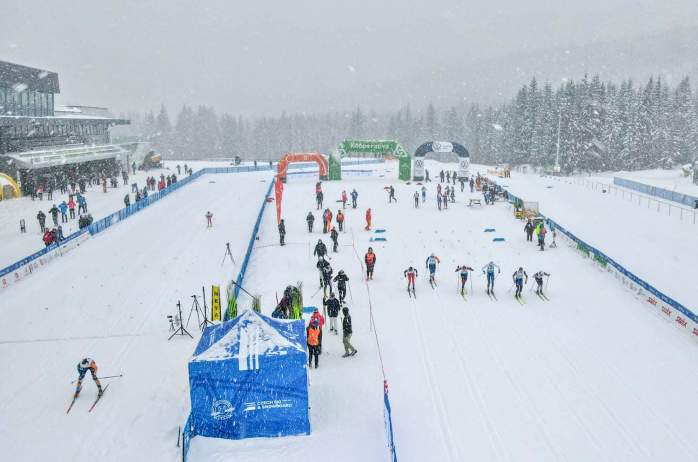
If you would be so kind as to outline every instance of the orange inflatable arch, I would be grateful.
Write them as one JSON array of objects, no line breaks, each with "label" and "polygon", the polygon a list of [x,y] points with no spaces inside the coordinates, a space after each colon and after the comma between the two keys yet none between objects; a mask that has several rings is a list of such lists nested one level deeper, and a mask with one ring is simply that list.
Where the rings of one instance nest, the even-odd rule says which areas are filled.
[{"label": "orange inflatable arch", "polygon": [[319,176],[321,180],[326,180],[328,176],[329,167],[327,158],[323,155],[319,153],[286,153],[277,164],[277,180],[281,180],[282,182],[286,182],[288,166],[290,163],[303,162],[316,162],[319,167]]}]

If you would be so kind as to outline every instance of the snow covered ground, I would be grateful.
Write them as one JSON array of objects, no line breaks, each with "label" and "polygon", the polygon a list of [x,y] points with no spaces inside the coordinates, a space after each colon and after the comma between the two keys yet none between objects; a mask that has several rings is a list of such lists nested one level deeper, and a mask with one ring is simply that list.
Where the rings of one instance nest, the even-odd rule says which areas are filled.
[{"label": "snow covered ground", "polygon": [[[508,203],[471,209],[465,205],[470,193],[456,193],[457,202],[441,213],[436,209],[435,183],[428,183],[427,203],[414,210],[412,196],[418,186],[397,182],[394,163],[375,167],[382,177],[364,177],[324,183],[326,202],[336,214],[340,191],[357,188],[360,208],[347,211],[347,232],[340,235],[339,253],[331,256],[334,270],[345,269],[350,279],[349,306],[353,315],[355,358],[341,358],[341,340],[326,330],[319,370],[310,370],[311,436],[234,442],[195,437],[190,454],[190,461],[305,461],[315,453],[340,461],[387,460],[382,408],[382,373],[374,332],[378,334],[384,368],[389,383],[398,456],[400,461],[506,461],[589,460],[628,461],[698,460],[698,428],[693,423],[698,405],[692,398],[698,385],[698,350],[693,340],[679,333],[618,283],[565,245],[540,253],[526,238]],[[177,428],[189,411],[186,363],[194,348],[194,340],[178,338],[168,342],[167,316],[178,298],[189,311],[189,295],[238,273],[237,268],[220,266],[225,241],[231,242],[238,263],[271,175],[260,174],[208,175],[93,239],[45,270],[4,292],[5,333],[0,337],[0,356],[5,378],[0,383],[0,445],[17,460],[175,460]],[[289,177],[283,204],[288,246],[279,247],[274,207],[267,207],[245,282],[246,289],[262,295],[263,311],[269,315],[286,284],[304,281],[305,305],[321,305],[312,247],[318,238],[331,242],[317,230],[320,220],[314,206],[314,177]],[[554,183],[551,191],[547,178],[514,176],[508,187],[525,198],[540,201],[542,210],[620,261],[650,241],[638,241],[630,208],[597,205],[597,194],[576,186]],[[85,412],[95,387],[87,380],[83,397],[66,417],[75,363],[86,353],[96,358],[104,375],[123,371],[93,414]],[[543,301],[525,287],[523,307],[511,297],[511,273],[521,265],[531,274],[540,268],[552,274],[548,290],[551,301]],[[665,247],[664,260],[641,259],[629,267],[691,307],[695,302],[661,286],[672,267],[661,266],[667,258],[682,258],[683,247]],[[503,270],[496,282],[497,302],[486,296],[480,268],[492,258]],[[466,302],[457,292],[455,266],[463,263],[476,269]],[[360,262],[369,244],[377,253],[375,280],[364,284]],[[435,291],[424,279],[424,261],[431,251],[441,258]],[[402,271],[411,264],[420,270],[416,300],[407,297]],[[373,227],[386,229],[387,242],[368,242],[374,234],[363,230],[365,208],[373,208]],[[308,234],[304,217],[311,209],[316,215],[316,232]],[[384,185],[394,184],[399,202],[388,205]],[[204,210],[213,210],[216,229],[204,229]],[[426,162],[432,174],[442,168],[456,169],[456,165]],[[369,323],[369,305],[375,317],[375,332]],[[683,229],[672,222],[671,235]]]},{"label": "snow covered ground", "polygon": [[[32,201],[30,197],[23,197],[16,199],[0,201],[0,240],[3,244],[0,248],[0,268],[3,268],[43,248],[42,235],[36,216],[40,209],[46,214],[46,226],[54,227],[49,211],[53,204],[59,205],[63,200],[68,201],[68,194],[61,194],[58,190],[53,193],[53,200],[48,201],[45,194],[43,200],[37,200]],[[103,192],[101,186],[89,186],[85,194],[89,213],[97,220],[124,207],[123,199],[126,194],[131,192],[131,183],[136,182],[141,190],[145,185],[145,179],[149,176],[159,177],[161,173],[167,175],[176,173],[176,169],[154,169],[147,172],[138,171],[136,175],[130,175],[128,185],[123,185],[123,180],[119,176],[119,188],[108,187],[107,194]],[[60,213],[57,219],[63,230],[65,237],[78,230],[77,210],[75,218],[66,223],[60,223]],[[27,230],[25,234],[20,233],[20,219],[25,219]],[[135,199],[131,193],[131,202]]]},{"label": "snow covered ground", "polygon": [[[193,294],[200,294],[205,283],[210,307],[210,284],[223,284],[238,273],[233,264],[220,265],[228,241],[240,265],[262,196],[268,186],[268,174],[241,174],[237,175],[207,175],[83,244],[80,248],[27,279],[3,292],[2,315],[5,328],[0,336],[0,357],[4,377],[0,382],[0,447],[16,461],[65,460],[84,461],[98,459],[102,461],[137,460],[170,461],[178,459],[177,430],[189,412],[186,362],[195,348],[195,340],[177,337],[168,342],[169,330],[167,316],[176,312],[175,302],[181,300],[185,320],[189,313]],[[87,354],[98,362],[100,375],[124,374],[124,378],[104,381],[112,384],[93,414],[86,411],[97,392],[88,375],[82,395],[69,415],[65,414],[73,389],[76,363]],[[209,208],[214,214],[214,229],[206,229],[204,215]],[[188,329],[199,338],[195,320]],[[251,207],[239,206],[253,196]]]},{"label": "snow covered ground", "polygon": [[[698,300],[694,288],[695,263],[698,259],[698,225],[694,225],[691,220],[682,220],[670,218],[659,212],[653,207],[640,206],[616,194],[603,193],[580,184],[569,178],[541,177],[537,175],[512,172],[511,178],[495,180],[526,201],[539,201],[540,210],[586,242],[610,256],[631,271],[694,311],[698,310]],[[487,169],[482,166],[473,166],[484,173]],[[523,236],[523,225],[519,231]]]},{"label": "snow covered ground", "polygon": [[662,169],[654,169],[652,170],[647,170],[628,172],[619,172],[611,173],[607,175],[590,177],[590,180],[600,180],[613,184],[613,176],[615,176],[635,181],[654,186],[660,187],[665,189],[695,196],[698,196],[698,185],[694,184],[691,176],[685,177],[680,169],[674,169],[670,170]]}]

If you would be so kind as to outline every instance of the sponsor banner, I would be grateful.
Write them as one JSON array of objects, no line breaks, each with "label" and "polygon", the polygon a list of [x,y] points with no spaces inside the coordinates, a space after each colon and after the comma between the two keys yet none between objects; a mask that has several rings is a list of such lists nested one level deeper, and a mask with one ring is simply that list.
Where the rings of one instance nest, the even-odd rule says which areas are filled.
[{"label": "sponsor banner", "polygon": [[220,291],[220,286],[216,285],[212,285],[212,295],[211,318],[212,321],[221,321],[221,314]]},{"label": "sponsor banner", "polygon": [[425,162],[423,157],[417,157],[414,159],[414,163],[413,176],[415,180],[422,180],[425,176]]},{"label": "sponsor banner", "polygon": [[458,177],[460,178],[464,178],[469,176],[470,159],[466,157],[467,158],[459,158],[459,168]]}]

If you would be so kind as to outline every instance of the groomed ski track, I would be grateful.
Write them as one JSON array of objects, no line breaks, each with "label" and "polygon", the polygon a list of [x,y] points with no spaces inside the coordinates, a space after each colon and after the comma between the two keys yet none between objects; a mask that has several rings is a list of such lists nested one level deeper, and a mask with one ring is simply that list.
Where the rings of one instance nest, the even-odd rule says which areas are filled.
[{"label": "groomed ski track", "polygon": [[[428,184],[427,203],[415,211],[411,197],[418,186],[399,184],[391,171],[382,179],[346,179],[340,183],[324,182],[325,202],[336,213],[341,190],[359,190],[359,209],[347,211],[347,233],[340,233],[340,254],[331,254],[333,270],[344,269],[351,279],[354,345],[360,352],[355,358],[341,359],[341,339],[325,333],[321,369],[310,371],[313,437],[287,441],[214,442],[213,448],[193,447],[198,460],[223,460],[224,453],[245,461],[259,460],[260,455],[278,454],[288,461],[299,461],[329,445],[335,461],[386,459],[380,402],[381,375],[369,325],[367,295],[352,247],[352,235],[361,258],[369,245],[377,252],[376,273],[369,285],[390,391],[399,460],[620,461],[698,460],[698,431],[691,423],[698,406],[691,397],[698,382],[697,345],[663,321],[608,274],[596,268],[563,243],[542,253],[525,240],[522,223],[515,220],[508,204],[470,208],[463,205],[470,193],[456,193],[457,203],[439,213],[435,201],[435,183]],[[248,275],[248,284],[271,302],[287,283],[303,280],[307,305],[321,306],[320,294],[307,299],[318,288],[312,248],[319,237],[331,248],[329,236],[319,233],[317,217],[313,235],[308,235],[304,218],[310,209],[316,214],[313,198],[314,178],[289,180],[284,193],[283,213],[288,231],[286,248],[275,247],[278,237],[273,207],[265,215],[263,230]],[[511,274],[520,265],[531,275],[540,268],[551,273],[548,303],[524,287],[524,307],[513,299]],[[486,296],[480,269],[491,258],[503,268],[496,282],[497,302]],[[461,263],[475,268],[472,294],[468,283],[467,303],[457,292],[458,277],[454,268]],[[363,230],[365,208],[372,207],[375,228],[385,228],[386,243],[368,241],[373,234]],[[429,287],[424,261],[431,251],[441,258],[435,291]],[[411,265],[419,269],[416,300],[408,297],[402,271]],[[388,205],[384,185],[395,184],[399,203]],[[494,236],[506,238],[506,242],[491,242]],[[496,233],[482,232],[492,226]]]},{"label": "groomed ski track", "polygon": [[[478,208],[465,207],[468,194],[456,193],[457,202],[441,213],[436,208],[435,183],[428,183],[427,203],[415,211],[411,197],[418,186],[399,183],[392,164],[384,176],[323,183],[327,205],[336,213],[341,190],[359,190],[359,209],[347,211],[347,233],[340,233],[340,254],[331,254],[333,269],[344,269],[351,279],[348,303],[353,316],[356,357],[343,359],[341,339],[325,330],[320,369],[309,371],[312,436],[235,442],[195,437],[190,453],[190,461],[302,461],[321,456],[337,461],[387,460],[382,410],[382,374],[368,312],[369,297],[353,245],[361,258],[370,244],[377,252],[375,278],[368,285],[390,393],[399,461],[693,461],[698,460],[698,429],[694,424],[698,403],[693,399],[698,383],[698,351],[693,340],[677,332],[614,279],[561,242],[558,249],[539,251],[524,239],[523,226],[504,203]],[[0,337],[3,379],[0,383],[0,443],[13,460],[177,460],[176,431],[189,411],[186,364],[196,341],[178,338],[168,342],[166,315],[174,313],[173,301],[181,298],[185,317],[200,285],[228,279],[238,268],[219,266],[228,240],[239,263],[270,177],[266,174],[209,175],[82,245],[73,253],[5,292],[3,302],[4,330]],[[329,236],[318,232],[321,222],[313,201],[314,178],[291,178],[283,194],[288,246],[279,248],[274,206],[267,209],[245,282],[247,289],[262,295],[264,313],[269,314],[286,284],[304,281],[305,304],[321,307],[321,294],[309,297],[319,286],[312,247],[321,236],[331,250]],[[88,378],[81,398],[66,417],[77,360],[88,353],[98,361],[101,374],[124,373],[92,413],[86,412],[97,391]],[[552,274],[546,303],[524,287],[525,307],[513,300],[511,273],[520,265],[531,275],[540,268]],[[503,268],[495,286],[498,302],[486,296],[480,268],[491,259]],[[458,264],[475,267],[472,293],[468,284],[467,302],[456,292]],[[363,230],[366,207],[373,208],[374,228],[386,228],[387,243],[368,242],[372,234]],[[431,251],[441,258],[435,291],[429,287],[423,263]],[[411,264],[419,269],[415,300],[408,297],[402,272]],[[315,232],[308,235],[304,218],[310,209],[316,214]],[[399,203],[388,205],[384,186],[393,183]],[[216,227],[206,231],[204,213],[212,210]],[[427,163],[431,173],[456,164]],[[492,242],[493,234],[507,241]],[[189,329],[199,338],[193,321]]]}]

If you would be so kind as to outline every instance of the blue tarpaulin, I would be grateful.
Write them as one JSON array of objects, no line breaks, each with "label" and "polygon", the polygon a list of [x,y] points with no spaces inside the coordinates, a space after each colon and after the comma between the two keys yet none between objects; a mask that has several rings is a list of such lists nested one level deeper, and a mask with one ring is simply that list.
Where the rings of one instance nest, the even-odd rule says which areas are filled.
[{"label": "blue tarpaulin", "polygon": [[232,320],[210,327],[205,330],[189,364],[189,373],[191,400],[191,423],[196,435],[229,439],[236,439],[310,434],[308,403],[305,326],[302,320],[282,320],[270,318],[248,310]]}]

